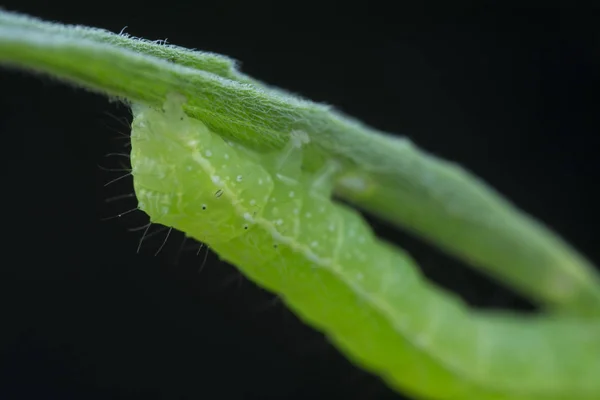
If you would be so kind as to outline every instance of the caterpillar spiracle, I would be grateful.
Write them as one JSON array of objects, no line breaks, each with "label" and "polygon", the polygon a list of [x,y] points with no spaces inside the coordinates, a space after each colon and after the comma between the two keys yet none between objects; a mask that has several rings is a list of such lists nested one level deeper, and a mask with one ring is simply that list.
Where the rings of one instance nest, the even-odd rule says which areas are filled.
[{"label": "caterpillar spiracle", "polygon": [[301,132],[292,132],[288,144],[280,151],[269,154],[258,153],[227,141],[207,128],[202,122],[188,117],[182,109],[184,98],[170,96],[161,110],[135,103],[133,110],[131,162],[138,207],[149,215],[153,222],[175,228],[208,245],[223,259],[236,266],[247,276],[260,285],[279,294],[287,305],[304,320],[323,331],[354,362],[379,375],[391,386],[420,398],[476,400],[599,400],[600,380],[592,372],[600,370],[600,327],[594,322],[559,320],[548,317],[521,318],[515,315],[478,313],[467,309],[461,300],[427,282],[406,254],[378,239],[359,213],[330,199],[336,167],[331,165],[312,175],[301,170],[302,148],[308,137]]}]

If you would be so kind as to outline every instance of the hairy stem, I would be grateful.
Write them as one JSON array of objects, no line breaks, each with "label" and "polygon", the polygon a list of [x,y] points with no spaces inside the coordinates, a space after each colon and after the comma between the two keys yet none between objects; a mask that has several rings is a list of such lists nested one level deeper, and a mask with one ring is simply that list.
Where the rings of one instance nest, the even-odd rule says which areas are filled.
[{"label": "hairy stem", "polygon": [[89,28],[54,24],[6,12],[0,12],[0,64],[46,74],[87,89],[125,100],[155,105],[162,105],[168,93],[177,92],[187,97],[186,113],[201,120],[214,132],[259,150],[282,147],[292,130],[302,130],[309,134],[311,141],[305,160],[305,169],[317,169],[327,157],[340,161],[343,171],[336,188],[337,194],[358,206],[402,227],[407,228],[474,266],[502,280],[530,298],[557,311],[580,315],[600,315],[600,281],[591,264],[554,233],[515,207],[484,183],[460,167],[425,153],[406,139],[389,136],[329,108],[269,87],[238,72],[232,59],[211,53],[197,52]]}]

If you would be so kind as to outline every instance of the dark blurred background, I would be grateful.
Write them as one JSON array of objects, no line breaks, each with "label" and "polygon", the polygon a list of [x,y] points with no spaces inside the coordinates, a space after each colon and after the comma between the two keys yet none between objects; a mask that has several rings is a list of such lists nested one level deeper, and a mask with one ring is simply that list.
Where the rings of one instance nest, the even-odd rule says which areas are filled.
[{"label": "dark blurred background", "polygon": [[[402,399],[375,378],[354,367],[318,333],[300,322],[272,295],[254,286],[234,269],[176,233],[159,232],[145,240],[137,254],[138,244],[146,218],[139,212],[106,221],[102,219],[135,207],[135,199],[107,202],[111,197],[132,192],[130,178],[103,186],[121,174],[100,168],[120,168],[120,159],[106,154],[127,151],[129,110],[104,98],[47,78],[0,69],[1,197],[3,226],[0,277],[0,399],[90,399],[125,398],[198,399]],[[464,165],[525,210],[551,226],[597,264],[600,258],[595,239],[600,219],[598,183],[600,55],[599,9],[550,6],[539,8],[483,6],[421,9],[395,4],[396,9],[361,4],[332,7],[302,3],[167,2],[152,6],[120,2],[47,2],[22,0],[3,2],[3,8],[57,21],[94,26],[150,39],[167,39],[170,43],[228,55],[240,61],[244,73],[317,101],[325,102],[380,129],[407,136],[424,149]],[[431,279],[457,292],[476,307],[532,310],[530,303],[420,241],[373,220],[377,232],[411,251]]]}]

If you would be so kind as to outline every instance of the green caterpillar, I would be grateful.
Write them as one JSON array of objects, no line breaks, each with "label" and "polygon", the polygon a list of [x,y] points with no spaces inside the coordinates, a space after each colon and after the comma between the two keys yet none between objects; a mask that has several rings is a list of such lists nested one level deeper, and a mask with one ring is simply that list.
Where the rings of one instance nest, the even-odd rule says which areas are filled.
[{"label": "green caterpillar", "polygon": [[470,310],[457,297],[427,283],[407,254],[377,239],[368,225],[357,212],[330,199],[336,170],[334,162],[312,175],[301,171],[302,147],[308,137],[301,132],[292,132],[290,141],[282,151],[271,154],[258,153],[226,141],[197,120],[187,117],[182,108],[183,98],[171,95],[161,110],[135,103],[133,110],[131,164],[138,205],[154,222],[178,229],[209,246],[223,259],[235,265],[256,283],[279,294],[287,305],[306,321],[322,330],[354,362],[379,375],[390,385],[419,398],[477,400],[600,400],[600,323],[552,316],[523,317],[506,313],[481,313]]}]

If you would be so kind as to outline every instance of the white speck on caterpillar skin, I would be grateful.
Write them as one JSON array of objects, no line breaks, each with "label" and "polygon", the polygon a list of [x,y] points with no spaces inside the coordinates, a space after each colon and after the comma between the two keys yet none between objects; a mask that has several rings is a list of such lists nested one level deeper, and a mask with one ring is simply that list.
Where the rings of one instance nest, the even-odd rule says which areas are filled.
[{"label": "white speck on caterpillar skin", "polygon": [[206,150],[205,152],[205,156],[207,157],[211,157],[212,155],[212,151],[210,150]]},{"label": "white speck on caterpillar skin", "polygon": [[219,184],[221,181],[220,177],[216,175],[213,175],[211,178],[212,182],[216,184]]},{"label": "white speck on caterpillar skin", "polygon": [[237,175],[236,180],[238,182],[242,182],[242,178],[243,179],[242,175]]}]

